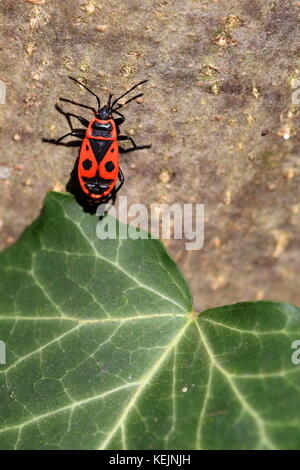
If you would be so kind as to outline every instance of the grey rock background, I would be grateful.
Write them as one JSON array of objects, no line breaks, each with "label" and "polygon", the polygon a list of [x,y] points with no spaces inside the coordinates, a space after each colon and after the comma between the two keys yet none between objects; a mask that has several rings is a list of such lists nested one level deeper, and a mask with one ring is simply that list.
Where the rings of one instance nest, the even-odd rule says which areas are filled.
[{"label": "grey rock background", "polygon": [[[53,108],[60,96],[92,104],[93,99],[66,78],[70,74],[81,79],[105,99],[110,89],[117,94],[146,77],[151,78],[144,88],[143,103],[131,103],[125,111],[127,120],[122,128],[140,143],[152,142],[152,149],[122,156],[122,167],[127,181],[122,194],[128,196],[130,202],[159,203],[196,202],[205,204],[205,247],[200,251],[185,251],[183,242],[166,242],[169,250],[179,263],[192,288],[197,309],[252,299],[275,299],[300,304],[300,270],[299,247],[300,208],[299,109],[292,101],[293,88],[300,77],[299,35],[300,2],[289,0],[127,0],[1,0],[1,44],[0,77],[7,85],[7,104],[0,105],[1,146],[0,163],[0,231],[2,248],[13,242],[40,211],[46,190],[53,188],[63,190],[77,155],[77,149],[52,146],[41,142],[42,137],[57,137],[68,131],[67,121]],[[75,106],[64,104],[64,108],[75,112]]]}]

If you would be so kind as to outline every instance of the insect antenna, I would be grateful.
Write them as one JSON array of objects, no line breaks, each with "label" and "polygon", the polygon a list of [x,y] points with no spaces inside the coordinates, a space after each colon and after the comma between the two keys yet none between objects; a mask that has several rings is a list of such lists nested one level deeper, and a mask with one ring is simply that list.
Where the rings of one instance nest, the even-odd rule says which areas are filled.
[{"label": "insect antenna", "polygon": [[116,108],[115,109],[117,110],[126,105],[132,101],[135,100],[140,97],[143,96],[143,93],[139,93],[141,94],[136,95],[128,100],[123,104],[118,104]]},{"label": "insect antenna", "polygon": [[101,107],[100,102],[100,98],[92,91],[78,80],[70,76],[67,78],[69,78],[80,85],[94,96],[96,97],[98,105],[98,113]]},{"label": "insect antenna", "polygon": [[111,100],[113,95],[111,92],[109,95],[107,107],[110,109],[111,109]]},{"label": "insect antenna", "polygon": [[116,99],[113,102],[111,106],[112,109],[116,103],[123,97],[129,93],[137,87],[142,84],[148,81],[149,80],[144,80],[135,85],[120,96]]}]

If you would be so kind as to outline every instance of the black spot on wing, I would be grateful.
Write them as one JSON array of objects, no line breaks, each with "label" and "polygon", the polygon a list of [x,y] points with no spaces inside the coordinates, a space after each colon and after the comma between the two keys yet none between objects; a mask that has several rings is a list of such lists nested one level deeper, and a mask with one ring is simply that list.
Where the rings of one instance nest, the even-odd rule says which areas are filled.
[{"label": "black spot on wing", "polygon": [[107,172],[110,172],[114,170],[115,166],[113,162],[111,161],[109,161],[105,163],[105,168]]},{"label": "black spot on wing", "polygon": [[82,165],[85,170],[89,170],[92,166],[92,161],[89,159],[85,159],[82,164]]}]

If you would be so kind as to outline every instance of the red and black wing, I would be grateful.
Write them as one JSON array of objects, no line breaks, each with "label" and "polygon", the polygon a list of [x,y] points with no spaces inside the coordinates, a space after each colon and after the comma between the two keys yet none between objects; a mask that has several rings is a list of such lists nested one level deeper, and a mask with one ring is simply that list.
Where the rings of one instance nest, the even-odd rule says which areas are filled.
[{"label": "red and black wing", "polygon": [[94,198],[100,198],[110,193],[114,187],[118,178],[119,160],[118,143],[114,140],[106,140],[91,138],[84,138],[82,143],[78,165],[78,173],[79,181],[84,192]]}]

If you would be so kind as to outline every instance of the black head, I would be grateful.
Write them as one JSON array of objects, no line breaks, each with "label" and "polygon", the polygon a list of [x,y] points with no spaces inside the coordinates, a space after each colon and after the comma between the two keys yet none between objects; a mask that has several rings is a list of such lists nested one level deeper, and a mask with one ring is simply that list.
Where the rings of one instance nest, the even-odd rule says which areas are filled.
[{"label": "black head", "polygon": [[106,105],[104,105],[98,112],[96,116],[96,118],[103,120],[107,120],[108,119],[111,117],[111,112],[108,106]]}]

